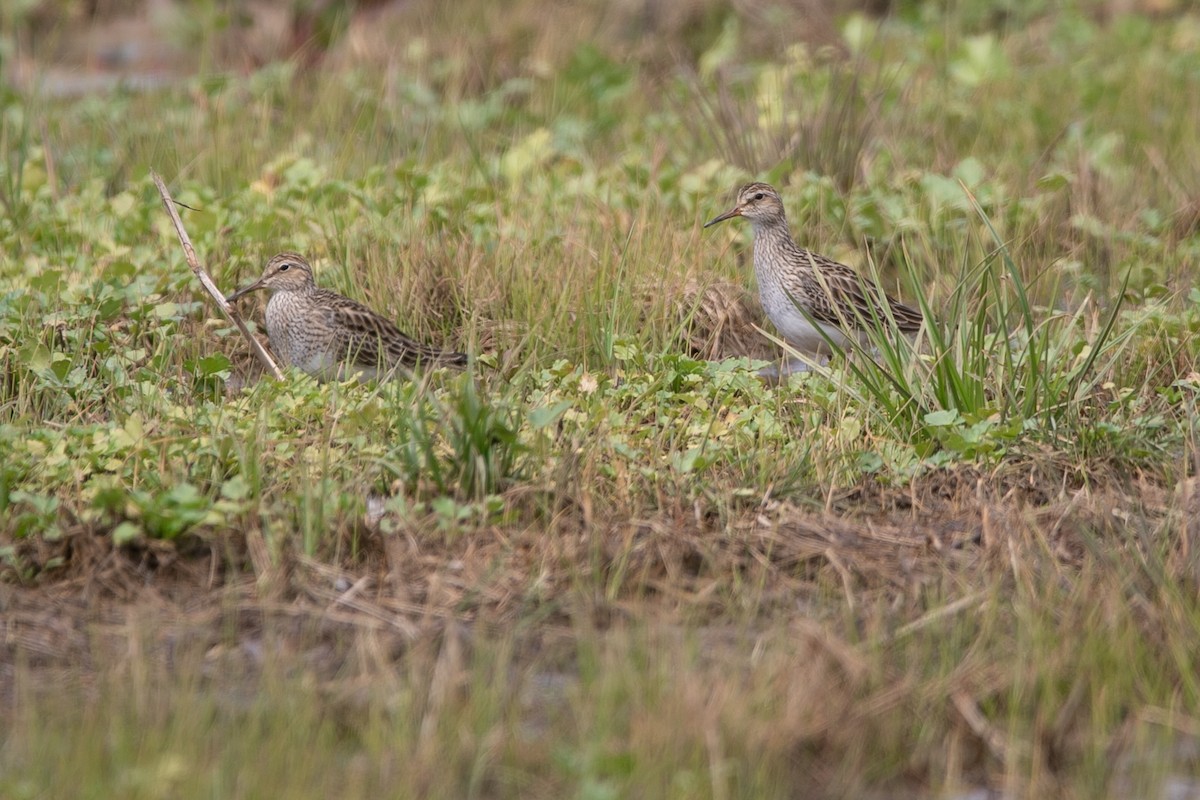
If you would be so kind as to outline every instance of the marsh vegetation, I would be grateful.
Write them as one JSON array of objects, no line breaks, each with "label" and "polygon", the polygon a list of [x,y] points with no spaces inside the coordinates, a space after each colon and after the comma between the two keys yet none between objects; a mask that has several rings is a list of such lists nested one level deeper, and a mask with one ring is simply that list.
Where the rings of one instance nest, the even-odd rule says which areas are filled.
[{"label": "marsh vegetation", "polygon": [[[424,2],[365,4],[298,55],[264,21],[214,1],[154,22],[176,71],[98,93],[27,77],[98,20],[68,1],[5,9],[0,131],[0,797],[961,797],[984,787],[1012,797],[1171,797],[1200,769],[1200,497],[1195,483],[1199,224],[1200,17],[1185,3],[1114,13],[1102,4],[897,3],[881,16],[840,3]],[[418,338],[476,354],[471,369],[367,386],[266,377],[193,279],[149,176],[165,175],[201,258],[224,289],[246,284],[278,250],[306,253],[323,285],[369,304]],[[747,229],[702,227],[752,177],[778,185],[802,244],[858,268],[939,322],[912,349],[894,340],[772,387],[754,374],[777,351],[753,293]]]}]

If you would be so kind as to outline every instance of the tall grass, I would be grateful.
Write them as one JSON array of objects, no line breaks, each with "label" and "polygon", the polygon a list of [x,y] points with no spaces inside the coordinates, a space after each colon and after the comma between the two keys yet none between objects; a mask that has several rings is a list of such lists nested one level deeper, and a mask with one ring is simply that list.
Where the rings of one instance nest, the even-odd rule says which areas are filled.
[{"label": "tall grass", "polygon": [[[976,207],[982,222],[994,242],[994,250],[980,264],[964,264],[946,300],[939,304],[914,281],[915,301],[927,322],[915,338],[902,333],[890,311],[875,265],[862,282],[862,292],[874,302],[840,324],[866,333],[843,347],[811,319],[854,382],[847,389],[881,422],[890,437],[927,447],[939,443],[973,455],[991,448],[979,438],[992,430],[1001,440],[1012,439],[1025,430],[1052,430],[1068,439],[1093,422],[1086,412],[1098,385],[1113,380],[1127,346],[1137,334],[1136,326],[1117,327],[1129,276],[1099,318],[1090,318],[1096,301],[1089,298],[1072,313],[1046,316],[1043,309],[1033,305],[1020,268],[983,209]],[[795,356],[828,377],[834,377],[829,368],[791,350]]]}]

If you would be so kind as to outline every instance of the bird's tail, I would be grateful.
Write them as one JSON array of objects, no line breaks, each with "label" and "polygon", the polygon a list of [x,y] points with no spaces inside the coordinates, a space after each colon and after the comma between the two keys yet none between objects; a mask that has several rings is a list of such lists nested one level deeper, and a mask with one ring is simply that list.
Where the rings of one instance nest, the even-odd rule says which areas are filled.
[{"label": "bird's tail", "polygon": [[435,359],[435,363],[442,366],[465,367],[469,364],[469,356],[465,353],[449,351],[439,353]]}]

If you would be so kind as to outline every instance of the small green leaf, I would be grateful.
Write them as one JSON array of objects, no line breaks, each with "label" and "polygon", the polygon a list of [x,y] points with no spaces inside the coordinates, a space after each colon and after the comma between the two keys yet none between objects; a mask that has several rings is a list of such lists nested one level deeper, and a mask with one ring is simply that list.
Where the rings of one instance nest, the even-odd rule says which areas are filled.
[{"label": "small green leaf", "polygon": [[986,171],[982,163],[977,159],[973,157],[968,157],[955,166],[952,172],[952,176],[960,181],[969,188],[977,186],[984,182]]},{"label": "small green leaf", "polygon": [[132,443],[137,443],[144,437],[145,433],[142,415],[135,412],[128,417],[123,426],[124,432],[128,435],[129,439]]},{"label": "small green leaf", "polygon": [[210,377],[229,370],[231,366],[230,360],[222,354],[214,354],[196,360],[194,366],[199,375],[203,377]]},{"label": "small green leaf", "polygon": [[640,354],[640,350],[637,345],[631,342],[623,341],[619,341],[613,344],[613,357],[620,361],[629,361],[634,359]]},{"label": "small green leaf", "polygon": [[538,430],[554,423],[572,406],[572,402],[564,400],[549,406],[540,407],[531,411],[528,416],[530,425],[534,430]]},{"label": "small green leaf", "polygon": [[924,420],[926,424],[937,427],[954,425],[962,421],[961,414],[955,409],[948,409],[929,413],[924,416]]},{"label": "small green leaf", "polygon": [[60,270],[48,269],[37,275],[30,278],[28,283],[32,289],[49,293],[56,293],[62,290],[63,279],[63,275]]},{"label": "small green leaf", "polygon": [[713,460],[705,455],[705,447],[694,447],[675,459],[675,468],[680,472],[685,474],[702,471],[710,464]]},{"label": "small green leaf", "polygon": [[124,521],[115,527],[110,534],[114,544],[119,546],[130,543],[140,537],[142,533],[140,526],[130,521]]},{"label": "small green leaf", "polygon": [[1070,178],[1067,174],[1060,172],[1053,172],[1042,176],[1037,182],[1037,188],[1050,192],[1061,190],[1070,184]]},{"label": "small green leaf", "polygon": [[238,474],[223,483],[221,487],[221,496],[226,499],[236,501],[244,500],[251,494],[251,488],[248,483],[242,475]]},{"label": "small green leaf", "polygon": [[127,216],[134,208],[136,204],[136,199],[132,193],[125,191],[114,196],[110,201],[110,206],[115,217],[120,218]]},{"label": "small green leaf", "polygon": [[164,302],[156,305],[153,310],[153,314],[160,319],[168,319],[177,317],[179,313],[179,309],[178,304],[171,302]]},{"label": "small green leaf", "polygon": [[35,344],[22,350],[21,356],[30,369],[36,372],[44,371],[50,366],[52,358],[52,354],[49,348],[41,344]]},{"label": "small green leaf", "polygon": [[522,140],[509,149],[501,159],[501,170],[507,179],[514,182],[520,179],[531,170],[542,164],[554,154],[551,132],[545,128],[539,128],[529,134]]}]

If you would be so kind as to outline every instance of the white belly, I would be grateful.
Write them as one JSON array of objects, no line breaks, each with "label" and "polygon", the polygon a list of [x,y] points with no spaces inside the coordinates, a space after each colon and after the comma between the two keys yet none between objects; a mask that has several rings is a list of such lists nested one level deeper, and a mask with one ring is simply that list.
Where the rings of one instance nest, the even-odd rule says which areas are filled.
[{"label": "white belly", "polygon": [[847,349],[851,343],[850,338],[839,328],[821,323],[813,324],[791,302],[789,298],[784,298],[789,301],[786,306],[781,305],[773,311],[768,310],[768,315],[782,336],[792,347],[801,352],[817,355],[828,355],[831,351],[829,343],[821,331],[842,349]]},{"label": "white belly", "polygon": [[822,330],[842,349],[850,347],[850,339],[839,327],[810,321],[797,307],[793,299],[781,285],[760,273],[759,278],[760,299],[768,317],[779,332],[780,336],[798,351],[813,355],[828,355],[832,352],[827,341],[818,329]]},{"label": "white belly", "polygon": [[335,380],[341,379],[341,366],[336,359],[325,352],[308,351],[297,349],[287,350],[284,357],[288,364],[297,368],[320,381]]}]

